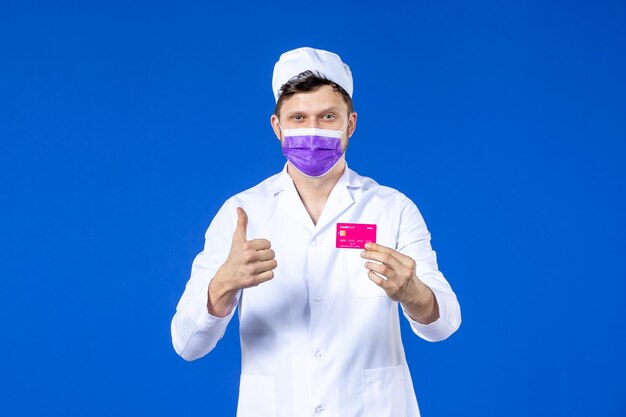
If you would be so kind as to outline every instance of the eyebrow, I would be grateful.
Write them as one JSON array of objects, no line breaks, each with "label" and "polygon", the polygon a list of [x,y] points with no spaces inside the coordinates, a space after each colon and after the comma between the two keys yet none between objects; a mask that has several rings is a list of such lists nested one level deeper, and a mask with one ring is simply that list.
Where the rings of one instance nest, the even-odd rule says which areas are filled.
[{"label": "eyebrow", "polygon": [[[340,108],[336,106],[332,106],[322,110],[317,114],[325,114],[331,112],[341,112]],[[289,115],[300,114],[304,114],[308,113],[300,110],[295,110],[288,113],[287,114]]]},{"label": "eyebrow", "polygon": [[322,111],[321,113],[336,112],[338,112],[342,110],[338,107],[336,106],[332,106]]}]

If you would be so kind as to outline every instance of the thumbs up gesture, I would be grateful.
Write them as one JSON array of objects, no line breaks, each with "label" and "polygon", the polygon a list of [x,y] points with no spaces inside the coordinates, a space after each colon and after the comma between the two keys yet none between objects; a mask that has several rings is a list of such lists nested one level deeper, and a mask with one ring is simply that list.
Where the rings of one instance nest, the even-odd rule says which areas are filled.
[{"label": "thumbs up gesture", "polygon": [[254,286],[274,278],[273,269],[277,268],[277,263],[274,252],[271,248],[271,243],[265,239],[247,240],[247,233],[248,218],[246,212],[238,206],[237,211],[238,218],[231,245],[231,250],[225,262],[220,268],[211,282],[208,289],[208,299],[207,308],[209,313],[218,317],[225,317],[230,313],[238,290]]}]

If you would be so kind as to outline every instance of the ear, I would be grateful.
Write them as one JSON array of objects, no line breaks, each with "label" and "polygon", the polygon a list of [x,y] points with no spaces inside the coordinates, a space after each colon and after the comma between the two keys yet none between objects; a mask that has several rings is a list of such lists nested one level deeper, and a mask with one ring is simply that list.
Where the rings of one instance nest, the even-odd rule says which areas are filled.
[{"label": "ear", "polygon": [[281,140],[281,132],[280,128],[279,119],[275,114],[272,114],[270,121],[272,128],[276,136],[279,141]]},{"label": "ear", "polygon": [[352,112],[349,116],[347,134],[348,132],[348,138],[350,138],[353,134],[356,128],[357,120],[357,114],[356,112]]}]

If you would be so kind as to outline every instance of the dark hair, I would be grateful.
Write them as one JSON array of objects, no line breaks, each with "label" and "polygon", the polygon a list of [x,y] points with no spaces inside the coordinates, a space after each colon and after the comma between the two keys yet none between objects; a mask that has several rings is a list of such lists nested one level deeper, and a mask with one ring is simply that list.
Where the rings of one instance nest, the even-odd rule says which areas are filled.
[{"label": "dark hair", "polygon": [[336,83],[328,79],[320,73],[307,70],[293,77],[279,89],[279,94],[274,113],[275,115],[280,116],[280,110],[284,101],[285,101],[295,94],[299,93],[315,91],[325,85],[329,85],[333,87],[334,91],[339,92],[342,96],[348,107],[348,114],[353,113],[353,103],[351,98],[345,90]]}]

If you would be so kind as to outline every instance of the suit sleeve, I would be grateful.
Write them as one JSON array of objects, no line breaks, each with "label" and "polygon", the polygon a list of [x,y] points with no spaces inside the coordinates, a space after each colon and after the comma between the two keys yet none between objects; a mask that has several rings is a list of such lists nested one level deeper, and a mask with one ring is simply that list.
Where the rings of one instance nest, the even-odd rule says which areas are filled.
[{"label": "suit sleeve", "polygon": [[416,322],[403,310],[404,315],[409,322],[415,334],[428,341],[438,341],[446,339],[458,329],[461,323],[461,316],[460,307],[457,298],[450,285],[438,268],[436,254],[430,243],[431,237],[421,214],[413,202],[406,198],[401,214],[397,247],[398,251],[414,259],[416,263],[416,273],[419,279],[433,291],[438,304],[440,317],[434,322],[427,325]]},{"label": "suit sleeve", "polygon": [[235,218],[236,210],[228,200],[218,212],[206,232],[204,249],[195,258],[192,265],[191,275],[183,294],[177,306],[176,311],[171,323],[172,340],[175,351],[183,358],[189,361],[197,359],[209,353],[223,336],[230,321],[234,314],[239,300],[240,292],[228,316],[221,318],[210,315],[207,310],[208,292],[208,286],[217,271],[225,261],[229,253],[236,220]]}]

